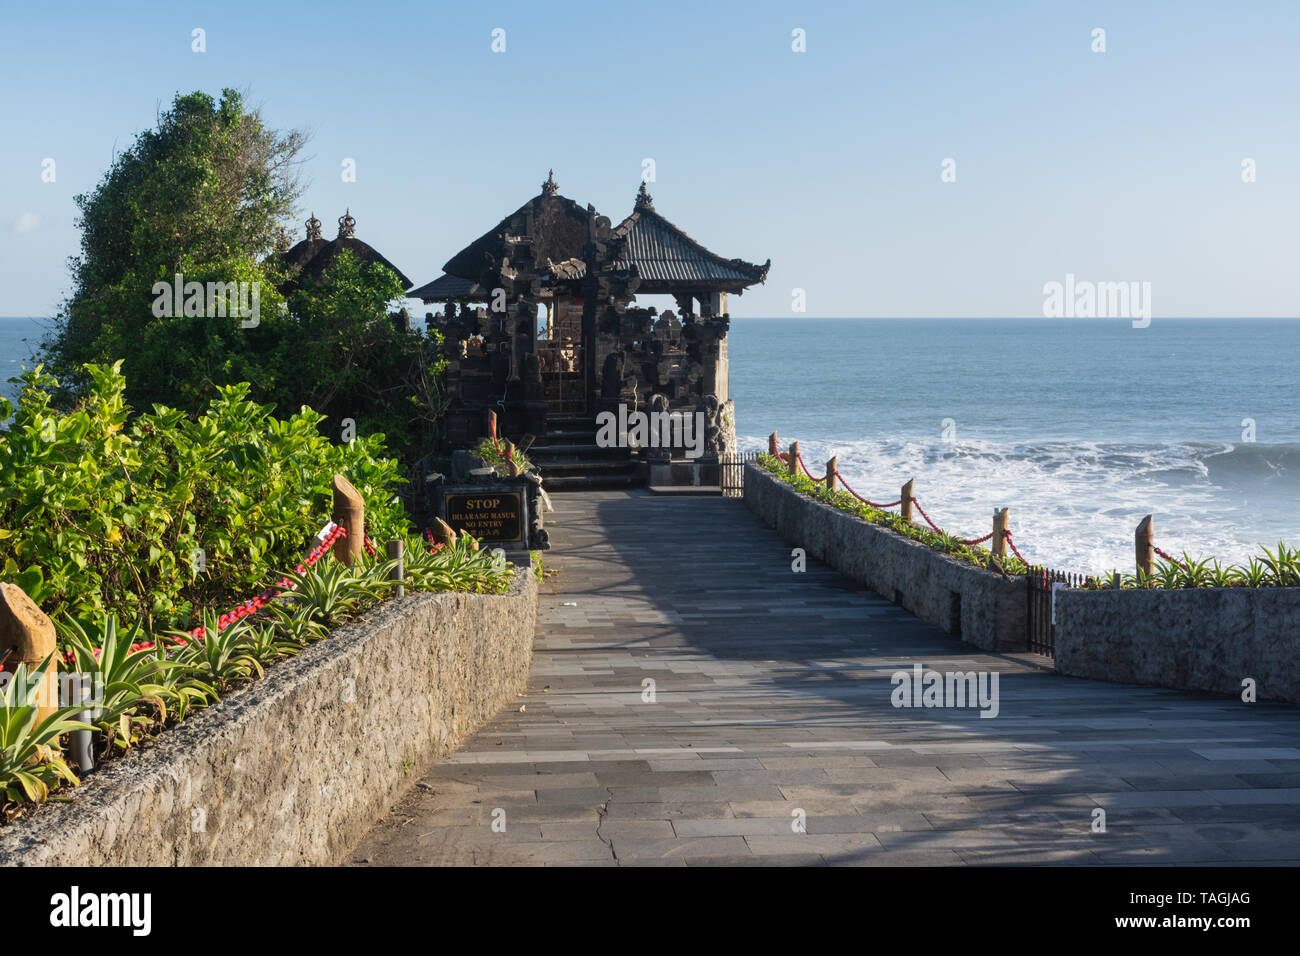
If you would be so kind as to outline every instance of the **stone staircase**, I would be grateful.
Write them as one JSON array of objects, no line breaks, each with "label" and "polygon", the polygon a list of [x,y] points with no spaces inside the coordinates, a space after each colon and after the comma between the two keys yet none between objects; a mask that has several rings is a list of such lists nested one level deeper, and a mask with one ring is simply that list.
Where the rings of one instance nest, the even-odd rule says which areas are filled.
[{"label": "stone staircase", "polygon": [[548,434],[537,439],[527,453],[543,477],[543,487],[550,493],[568,491],[638,487],[643,483],[637,458],[627,448],[600,448],[596,442],[597,427],[593,416],[551,416],[548,422]]}]

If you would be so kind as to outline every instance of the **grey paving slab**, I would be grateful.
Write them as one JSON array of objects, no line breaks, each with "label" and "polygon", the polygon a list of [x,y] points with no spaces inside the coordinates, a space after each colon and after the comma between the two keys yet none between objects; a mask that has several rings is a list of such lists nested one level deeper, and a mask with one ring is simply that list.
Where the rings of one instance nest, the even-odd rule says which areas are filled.
[{"label": "grey paving slab", "polygon": [[[1300,863],[1300,709],[1059,677],[1035,655],[987,654],[955,640],[814,561],[802,575],[790,572],[789,546],[732,499],[659,498],[637,491],[555,495],[546,565],[560,572],[542,587],[533,667],[527,692],[420,779],[375,825],[349,860],[358,865],[655,866],[1212,865]],[[894,709],[891,675],[918,662],[926,669],[997,672],[1000,682],[1000,717],[981,720],[973,709]],[[1091,832],[1096,808],[1106,809],[1107,833]],[[791,831],[799,810],[807,832]],[[505,831],[492,829],[503,810]]]}]

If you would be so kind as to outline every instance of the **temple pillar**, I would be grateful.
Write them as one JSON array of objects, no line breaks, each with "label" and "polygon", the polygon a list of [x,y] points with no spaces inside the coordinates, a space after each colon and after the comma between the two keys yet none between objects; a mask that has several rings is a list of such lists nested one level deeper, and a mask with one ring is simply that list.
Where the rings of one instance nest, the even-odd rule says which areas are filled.
[{"label": "temple pillar", "polygon": [[723,292],[714,292],[709,295],[707,300],[701,300],[701,315],[720,316],[726,314],[728,310],[727,293]]}]

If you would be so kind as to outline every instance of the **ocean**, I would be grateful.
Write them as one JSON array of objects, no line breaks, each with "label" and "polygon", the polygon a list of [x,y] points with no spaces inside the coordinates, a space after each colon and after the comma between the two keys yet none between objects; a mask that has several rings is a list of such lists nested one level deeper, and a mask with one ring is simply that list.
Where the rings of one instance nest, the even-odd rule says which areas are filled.
[{"label": "ocean", "polygon": [[766,448],[766,436],[776,428],[784,445],[796,438],[814,475],[832,454],[855,491],[874,500],[893,501],[903,483],[914,477],[916,497],[938,526],[966,538],[988,534],[994,507],[1008,507],[1016,544],[1032,562],[1089,573],[1133,570],[1133,531],[1143,516],[1152,513],[1157,545],[1169,552],[1238,562],[1281,540],[1300,546],[1300,322],[1281,320],[1162,320],[1156,317],[1147,328],[1134,328],[1130,321],[1097,319],[919,320],[734,319],[729,337],[731,382],[740,448]]},{"label": "ocean", "polygon": [[18,389],[9,383],[9,379],[18,375],[24,368],[31,368],[34,364],[30,360],[50,320],[46,319],[19,317],[0,317],[0,396],[15,402]]},{"label": "ocean", "polygon": [[[967,538],[988,534],[994,507],[1010,507],[1010,525],[1021,551],[1033,562],[1090,573],[1133,568],[1133,530],[1144,515],[1153,513],[1157,544],[1168,552],[1238,562],[1281,540],[1300,547],[1300,322],[1280,320],[1162,320],[1156,317],[1147,328],[1133,328],[1128,320],[1077,319],[963,320],[734,319],[729,337],[730,375],[741,449],[766,447],[766,435],[776,428],[784,444],[795,438],[815,474],[833,454],[854,490],[874,500],[894,501],[903,482],[914,477],[916,497],[937,525]],[[15,389],[5,381],[27,362],[46,320],[0,318],[0,393],[13,400]]]}]

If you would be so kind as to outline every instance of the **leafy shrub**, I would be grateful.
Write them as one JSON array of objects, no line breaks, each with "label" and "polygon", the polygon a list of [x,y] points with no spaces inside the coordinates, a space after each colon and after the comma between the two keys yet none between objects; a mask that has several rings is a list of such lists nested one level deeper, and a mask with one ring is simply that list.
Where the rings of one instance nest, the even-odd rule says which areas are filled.
[{"label": "leafy shrub", "polygon": [[[488,437],[484,437],[472,453],[488,464],[497,469],[499,474],[507,474],[506,459],[504,452],[504,442],[500,446]],[[521,473],[531,471],[533,466],[530,460],[516,446],[511,457]]]},{"label": "leafy shrub", "polygon": [[292,567],[331,511],[331,475],[344,474],[365,498],[369,533],[382,539],[406,532],[404,512],[392,489],[400,477],[397,463],[385,457],[382,434],[335,446],[317,431],[323,417],[306,408],[284,421],[271,417],[270,408],[247,401],[248,385],[226,386],[197,420],[162,406],[129,420],[119,365],[86,367],[91,383],[81,404],[65,415],[53,410],[50,396],[58,383],[39,367],[23,376],[18,410],[0,399],[0,419],[14,414],[7,431],[0,432],[0,576],[17,583],[53,617],[64,613],[86,622],[107,611],[127,620],[141,617],[149,627],[180,625],[199,616],[199,612],[266,582],[277,567]]}]

